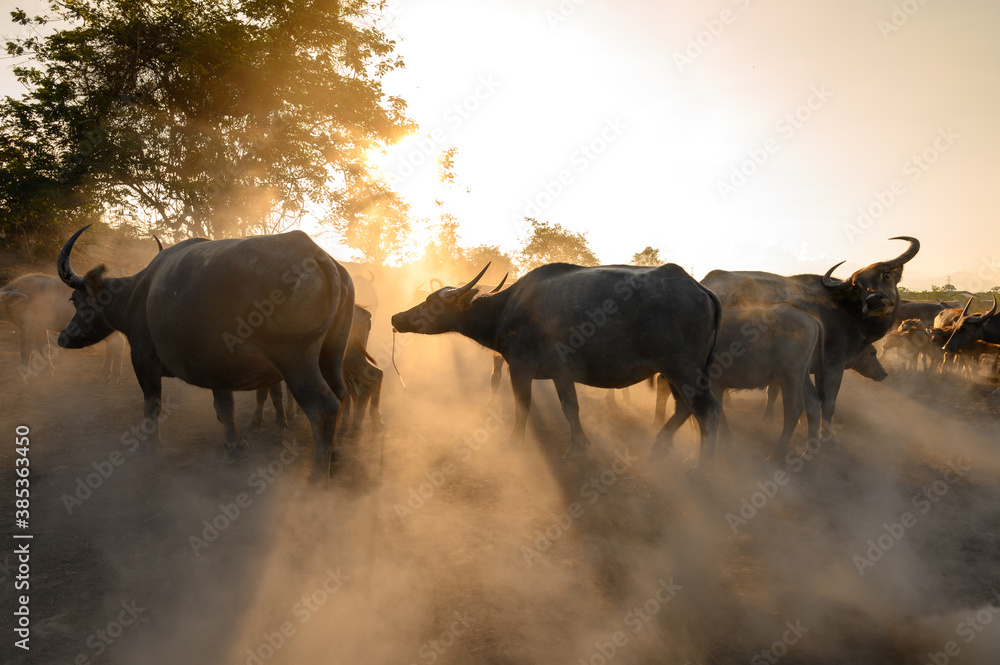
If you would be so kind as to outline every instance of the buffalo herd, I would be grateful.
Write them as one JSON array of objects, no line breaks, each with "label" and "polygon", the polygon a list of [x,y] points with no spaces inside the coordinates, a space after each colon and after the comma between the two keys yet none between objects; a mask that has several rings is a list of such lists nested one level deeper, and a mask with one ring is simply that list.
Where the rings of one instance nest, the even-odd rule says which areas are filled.
[{"label": "buffalo herd", "polygon": [[[972,313],[970,303],[906,302],[897,291],[905,264],[919,252],[920,242],[904,235],[906,250],[891,260],[874,263],[842,279],[832,276],[839,264],[823,274],[780,275],[753,271],[711,271],[699,283],[678,265],[585,267],[558,263],[537,267],[505,288],[477,286],[489,265],[467,284],[419,292],[409,308],[390,317],[394,333],[461,334],[494,352],[493,393],[497,392],[502,364],[508,364],[515,405],[514,439],[524,437],[534,379],[552,380],[571,434],[568,455],[584,455],[590,442],[581,424],[576,384],[608,389],[624,388],[647,379],[658,381],[653,455],[669,451],[673,432],[693,414],[701,434],[699,468],[711,464],[717,436],[728,431],[722,405],[726,389],[768,389],[768,411],[781,393],[785,421],[772,459],[788,461],[791,436],[804,410],[810,438],[828,437],[844,373],[850,369],[876,381],[887,376],[878,358],[893,349],[910,367],[942,371],[956,364],[975,370],[984,354],[1000,365],[1000,319],[995,301],[986,313]],[[119,374],[123,335],[129,342],[132,365],[143,394],[149,446],[157,446],[162,379],[170,376],[213,391],[215,411],[225,430],[226,459],[236,456],[245,441],[235,423],[233,391],[257,390],[258,407],[251,422],[260,425],[262,404],[271,396],[279,428],[287,425],[281,385],[310,422],[314,444],[313,479],[323,481],[335,465],[338,417],[344,421],[341,432],[356,435],[368,410],[373,428],[378,428],[382,371],[366,348],[376,299],[373,274],[354,276],[300,230],[271,236],[221,240],[189,239],[161,251],[138,274],[110,278],[102,264],[81,275],[71,268],[71,252],[86,226],[68,238],[57,259],[58,278],[34,274],[18,278],[0,289],[0,316],[21,328],[21,377],[27,381],[36,355],[44,371],[51,372],[47,331],[59,331],[58,346],[73,349],[104,342],[108,354],[103,374],[108,380]],[[667,395],[675,397],[675,413],[664,423]]]}]

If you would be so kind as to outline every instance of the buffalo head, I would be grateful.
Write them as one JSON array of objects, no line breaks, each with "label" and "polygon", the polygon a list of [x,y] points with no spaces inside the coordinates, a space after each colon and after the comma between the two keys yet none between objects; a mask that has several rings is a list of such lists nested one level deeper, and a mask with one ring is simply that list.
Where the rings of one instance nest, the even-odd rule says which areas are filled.
[{"label": "buffalo head", "polygon": [[984,329],[989,322],[997,317],[997,300],[995,295],[993,305],[989,311],[983,314],[969,314],[969,309],[972,299],[966,305],[959,319],[954,323],[953,331],[943,347],[945,351],[952,353],[957,352],[972,342],[982,338]]},{"label": "buffalo head", "polygon": [[[468,309],[472,301],[480,292],[475,287],[490,266],[489,262],[486,267],[473,279],[461,287],[443,287],[427,295],[424,301],[405,311],[393,315],[391,322],[393,329],[399,332],[412,332],[426,334],[435,334],[455,331],[460,324],[463,312]],[[498,292],[506,278],[491,293]]]},{"label": "buffalo head", "polygon": [[832,272],[844,262],[839,263],[829,269],[823,277],[823,285],[840,298],[859,301],[861,305],[863,314],[867,317],[881,317],[893,313],[899,304],[899,295],[896,287],[902,276],[903,265],[914,257],[919,250],[920,245],[918,240],[911,237],[903,236],[894,238],[908,241],[911,245],[902,255],[890,261],[876,263],[857,271],[846,280],[842,280],[832,277]]},{"label": "buffalo head", "polygon": [[878,353],[874,346],[869,344],[857,355],[848,367],[862,376],[878,382],[887,378],[888,374],[878,359]]},{"label": "buffalo head", "polygon": [[80,276],[74,272],[70,264],[70,254],[77,239],[91,225],[87,225],[79,230],[70,237],[60,251],[57,261],[58,274],[64,283],[74,290],[70,299],[76,309],[76,313],[71,321],[60,334],[58,340],[59,346],[65,348],[81,348],[92,345],[109,336],[115,329],[105,318],[106,309],[113,297],[115,289],[111,283],[116,280],[104,280],[105,265],[101,265],[91,270],[84,276]]}]

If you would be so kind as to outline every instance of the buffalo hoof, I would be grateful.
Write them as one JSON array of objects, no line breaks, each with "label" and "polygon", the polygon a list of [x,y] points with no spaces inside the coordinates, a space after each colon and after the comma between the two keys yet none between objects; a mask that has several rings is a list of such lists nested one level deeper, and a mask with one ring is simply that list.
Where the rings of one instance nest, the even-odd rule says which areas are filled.
[{"label": "buffalo hoof", "polygon": [[577,444],[572,444],[568,450],[563,454],[563,459],[576,460],[584,458],[587,456],[587,445]]}]

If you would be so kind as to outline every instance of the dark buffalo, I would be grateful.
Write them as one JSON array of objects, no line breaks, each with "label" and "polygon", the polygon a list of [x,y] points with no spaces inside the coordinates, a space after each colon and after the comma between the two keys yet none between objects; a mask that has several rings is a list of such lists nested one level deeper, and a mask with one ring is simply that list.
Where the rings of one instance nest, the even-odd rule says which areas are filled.
[{"label": "dark buffalo", "polygon": [[[523,437],[530,404],[533,379],[552,379],[571,429],[572,451],[577,453],[589,443],[581,425],[575,383],[604,388],[624,388],[658,373],[680,388],[683,399],[698,421],[701,429],[701,464],[711,461],[721,405],[708,388],[707,372],[712,362],[721,312],[718,298],[678,266],[669,264],[655,268],[624,266],[583,267],[559,263],[538,267],[500,293],[478,297],[475,285],[487,269],[462,288],[443,288],[429,295],[423,303],[392,317],[392,325],[397,331],[430,334],[458,332],[501,354],[508,364],[516,405],[514,438]],[[662,429],[660,441],[670,438]]]},{"label": "dark buffalo", "polygon": [[[366,349],[372,325],[372,314],[365,308],[355,305],[350,335],[345,352],[343,370],[349,398],[343,405],[343,414],[347,432],[352,435],[359,431],[365,411],[369,404],[373,426],[377,429],[381,427],[379,402],[383,373]],[[287,427],[287,419],[281,387],[283,382],[257,390],[255,410],[250,421],[252,427],[262,426],[264,406],[269,396],[275,411],[276,426],[280,429]],[[288,416],[293,414],[296,405],[289,394]],[[349,417],[353,408],[353,418]]]},{"label": "dark buffalo", "polygon": [[[888,374],[878,359],[879,353],[873,345],[868,345],[845,367],[864,377],[877,382],[885,380]],[[767,390],[767,400],[763,414],[763,418],[769,418],[773,412],[773,407],[780,393],[778,385],[770,384]]]},{"label": "dark buffalo", "polygon": [[943,347],[945,351],[955,353],[976,340],[980,340],[992,344],[1000,344],[1000,316],[997,311],[997,300],[995,295],[992,307],[988,312],[981,314],[970,314],[968,303],[957,319],[956,319],[952,333]]},{"label": "dark buffalo", "polygon": [[865,347],[881,338],[892,328],[899,302],[897,285],[901,278],[904,264],[919,252],[919,242],[914,238],[900,237],[910,243],[910,248],[893,260],[876,263],[857,271],[846,280],[834,279],[831,274],[840,264],[834,266],[824,275],[805,274],[787,277],[769,273],[752,271],[744,272],[712,271],[701,282],[717,294],[724,306],[792,302],[810,313],[822,322],[825,335],[822,385],[817,385],[822,401],[822,431],[824,436],[832,435],[831,424],[843,374],[848,365]]},{"label": "dark buffalo", "polygon": [[[921,319],[914,318],[903,321],[899,327],[898,332],[909,346],[912,352],[912,365],[914,369],[933,370],[943,359],[943,353],[939,347],[935,345],[928,328]],[[909,360],[906,367],[910,366]]]},{"label": "dark buffalo", "polygon": [[350,396],[350,408],[354,410],[348,434],[354,435],[360,431],[365,412],[370,402],[370,415],[373,427],[377,431],[381,426],[380,397],[383,373],[366,349],[372,326],[372,313],[363,307],[355,306],[353,320],[349,339],[345,354],[344,373]]},{"label": "dark buffalo", "polygon": [[915,319],[919,319],[926,328],[932,326],[935,318],[940,312],[949,307],[943,303],[935,301],[918,301],[900,300],[894,324],[894,328],[906,320]]},{"label": "dark buffalo", "polygon": [[130,277],[105,278],[103,265],[80,277],[69,266],[72,247],[86,226],[67,240],[58,257],[58,275],[72,289],[76,315],[59,337],[60,347],[79,348],[99,342],[116,330],[123,332],[130,342],[133,367],[144,395],[144,414],[153,431],[150,442],[159,443],[157,420],[160,410],[162,377],[174,377],[213,391],[216,413],[226,429],[226,448],[232,455],[242,439],[235,426],[233,391],[258,389],[284,380],[311,423],[314,440],[314,478],[327,476],[333,457],[333,440],[341,404],[347,395],[342,366],[353,311],[353,285],[347,272],[300,230],[273,236],[223,240],[189,239],[157,254],[145,269]]},{"label": "dark buffalo", "polygon": [[873,345],[869,344],[863,348],[859,354],[849,363],[846,368],[854,371],[864,377],[872,380],[878,382],[885,380],[889,375],[879,361],[877,351]]},{"label": "dark buffalo", "polygon": [[[724,308],[719,335],[718,351],[711,375],[711,390],[721,402],[725,390],[762,389],[774,384],[781,389],[784,414],[784,425],[771,459],[784,460],[792,435],[803,410],[807,411],[810,437],[819,438],[820,403],[809,374],[815,360],[822,371],[823,330],[819,320],[795,305],[779,304],[763,306],[732,306]],[[664,426],[672,434],[688,419],[690,412],[674,390],[676,411]],[[658,416],[662,418],[662,405],[665,401],[664,381],[658,385],[657,408]],[[726,433],[728,429],[723,409],[719,432]]]},{"label": "dark buffalo", "polygon": [[[58,277],[38,274],[31,274],[14,279],[0,290],[0,320],[9,320],[20,330],[21,342],[21,359],[17,369],[23,381],[27,381],[30,375],[38,371],[47,371],[50,375],[54,369],[50,357],[48,331],[58,332],[65,328],[73,318],[75,311],[70,301],[72,290],[67,288]],[[121,359],[125,340],[117,333],[105,338],[105,361],[101,372],[104,381],[118,380],[121,374]],[[32,358],[36,353],[42,365],[32,369]]]}]

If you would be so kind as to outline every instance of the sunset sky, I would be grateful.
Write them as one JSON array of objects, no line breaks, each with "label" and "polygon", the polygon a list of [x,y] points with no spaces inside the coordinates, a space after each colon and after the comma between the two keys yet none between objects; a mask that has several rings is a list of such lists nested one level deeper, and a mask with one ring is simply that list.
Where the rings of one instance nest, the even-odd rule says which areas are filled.
[{"label": "sunset sky", "polygon": [[[700,276],[713,267],[818,273],[846,258],[845,270],[894,256],[906,246],[888,237],[912,234],[924,247],[909,266],[903,284],[923,289],[951,274],[959,288],[970,288],[978,271],[986,288],[1000,282],[1000,238],[994,213],[1000,134],[995,108],[1000,95],[1000,4],[979,0],[945,3],[856,0],[801,3],[788,0],[689,2],[639,1],[411,0],[391,3],[391,27],[408,67],[387,81],[387,88],[407,98],[412,115],[439,147],[456,146],[459,186],[446,199],[463,221],[464,241],[516,247],[521,229],[512,221],[528,213],[586,233],[603,262],[624,262],[647,244]],[[400,179],[418,212],[431,210],[420,194],[433,188],[430,169]],[[396,174],[405,173],[429,145],[410,145],[397,159]],[[594,142],[590,156],[580,149]]]},{"label": "sunset sky", "polygon": [[[943,283],[948,274],[957,287],[986,289],[1000,282],[1000,240],[991,191],[997,191],[1000,127],[995,114],[1000,95],[1000,5],[989,1],[849,0],[802,3],[789,0],[716,0],[709,2],[562,0],[390,0],[386,24],[408,66],[385,80],[386,91],[403,97],[424,135],[407,140],[381,163],[419,217],[434,215],[433,199],[442,198],[461,221],[462,242],[517,248],[525,230],[517,221],[527,215],[585,232],[602,262],[624,262],[648,244],[700,277],[711,268],[760,269],[784,273],[819,272],[846,258],[838,276],[874,261],[895,257],[906,245],[889,237],[909,234],[922,240],[922,252],[909,264],[903,284],[915,289]],[[434,162],[440,150],[457,147],[456,186],[445,190],[436,182]],[[2,73],[5,90],[12,93],[7,59]]]}]

